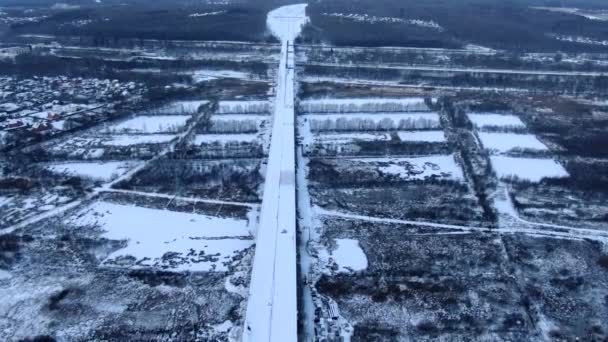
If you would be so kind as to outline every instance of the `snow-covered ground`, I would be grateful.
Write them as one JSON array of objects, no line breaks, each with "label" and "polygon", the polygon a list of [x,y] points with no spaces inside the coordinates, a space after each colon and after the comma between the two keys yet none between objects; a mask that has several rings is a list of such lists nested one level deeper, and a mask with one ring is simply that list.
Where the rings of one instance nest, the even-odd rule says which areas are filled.
[{"label": "snow-covered ground", "polygon": [[67,224],[74,227],[95,227],[104,231],[101,237],[113,240],[128,241],[126,246],[109,254],[103,261],[103,265],[112,266],[126,265],[128,267],[155,267],[180,271],[226,271],[237,255],[252,246],[254,242],[251,238],[251,221],[222,218],[186,213],[117,204],[106,202],[95,202],[66,220]]},{"label": "snow-covered ground", "polygon": [[441,130],[437,130],[435,131],[420,131],[416,132],[406,131],[402,131],[397,133],[400,140],[403,141],[407,141],[430,142],[446,142],[445,132]]},{"label": "snow-covered ground", "polygon": [[148,144],[160,144],[167,143],[171,141],[177,137],[175,135],[165,134],[149,134],[147,135],[117,135],[111,136],[111,139],[101,141],[101,145],[108,146],[118,146],[116,147],[130,146]]},{"label": "snow-covered ground", "polygon": [[206,105],[210,102],[206,100],[194,100],[190,101],[179,101],[173,102],[167,105],[152,111],[161,114],[193,114],[197,112],[200,106]]},{"label": "snow-covered ground", "polygon": [[497,133],[479,132],[478,134],[485,149],[489,150],[492,152],[505,153],[516,149],[527,150],[545,151],[549,149],[539,140],[533,135],[529,134]]},{"label": "snow-covered ground", "polygon": [[305,113],[346,113],[369,112],[398,112],[421,111],[425,111],[429,110],[423,98],[399,98],[395,99],[385,98],[356,98],[340,99],[325,98],[321,99],[313,99],[301,101],[299,105],[301,111]]},{"label": "snow-covered ground", "polygon": [[198,145],[218,143],[222,144],[233,143],[250,143],[255,142],[259,140],[259,134],[205,134],[203,135],[195,135],[194,140],[192,143],[194,145]]},{"label": "snow-covered ground", "polygon": [[[368,265],[368,261],[366,255],[359,245],[359,241],[352,239],[335,239],[336,246],[335,249],[329,251],[329,255],[327,257],[331,259],[329,263],[330,265],[332,260],[337,266],[337,273],[348,273],[362,271],[366,269]],[[322,255],[321,258],[326,257]]]},{"label": "snow-covered ground", "polygon": [[517,116],[513,115],[509,115],[486,113],[471,113],[467,115],[471,121],[477,128],[482,129],[488,127],[518,128],[526,128],[525,124]]},{"label": "snow-covered ground", "polygon": [[517,158],[502,156],[491,156],[491,162],[494,169],[500,178],[505,179],[510,179],[515,177],[522,180],[527,180],[533,182],[539,182],[544,178],[561,178],[568,177],[569,175],[562,165],[552,159]]},{"label": "snow-covered ground", "polygon": [[351,159],[354,161],[372,164],[377,167],[380,173],[391,176],[398,176],[403,180],[407,181],[416,180],[423,180],[431,178],[443,179],[460,180],[464,179],[463,173],[461,167],[456,163],[454,155],[436,155],[411,158],[359,158]]},{"label": "snow-covered ground", "polygon": [[122,161],[118,162],[70,162],[53,164],[46,166],[47,169],[55,173],[72,176],[76,176],[88,178],[95,180],[110,181],[125,173],[132,168],[136,164],[133,162],[129,162]]},{"label": "snow-covered ground", "polygon": [[232,70],[225,70],[205,69],[197,70],[193,72],[185,72],[184,74],[190,75],[195,83],[199,83],[222,78],[231,78],[245,80],[249,80],[255,78],[253,74],[247,72]]},{"label": "snow-covered ground", "polygon": [[141,134],[160,133],[173,133],[181,131],[185,127],[186,123],[191,117],[190,115],[155,115],[153,116],[139,116],[117,124],[107,127],[102,131],[106,133],[137,133]]}]

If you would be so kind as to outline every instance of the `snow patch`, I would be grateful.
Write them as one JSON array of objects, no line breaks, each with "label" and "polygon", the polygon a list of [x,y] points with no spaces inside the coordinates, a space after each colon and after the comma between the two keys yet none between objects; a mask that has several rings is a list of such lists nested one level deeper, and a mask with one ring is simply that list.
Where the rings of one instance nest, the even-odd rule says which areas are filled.
[{"label": "snow patch", "polygon": [[138,145],[151,144],[158,144],[167,143],[171,141],[176,137],[175,135],[161,134],[151,134],[149,135],[120,135],[112,136],[110,140],[103,141],[102,145],[106,146],[110,146],[121,147]]},{"label": "snow patch", "polygon": [[349,239],[336,239],[336,249],[330,251],[330,256],[337,265],[338,266],[337,273],[346,273],[362,271],[368,268],[368,261],[366,256],[359,244],[359,240]]},{"label": "snow patch", "polygon": [[489,150],[493,152],[505,153],[515,149],[528,150],[545,151],[549,149],[533,135],[529,134],[498,133],[478,132],[479,136],[485,149]]},{"label": "snow patch", "polygon": [[0,280],[4,280],[12,278],[12,276],[10,272],[0,269]]},{"label": "snow patch", "polygon": [[423,180],[431,178],[435,178],[457,180],[463,180],[464,176],[462,170],[456,162],[454,155],[437,155],[435,156],[429,156],[410,158],[357,158],[352,160],[357,162],[373,164],[378,166],[378,170],[384,175],[398,176],[404,180]]},{"label": "snow patch", "polygon": [[508,115],[485,113],[472,113],[467,115],[471,121],[477,128],[482,129],[488,127],[518,128],[526,128],[525,124],[515,115]]},{"label": "snow patch", "polygon": [[503,179],[516,179],[527,180],[533,182],[539,182],[544,178],[564,178],[569,176],[569,175],[562,165],[552,159],[517,158],[502,156],[491,156],[491,162],[499,177]]},{"label": "snow patch", "polygon": [[402,141],[408,141],[431,142],[445,142],[446,140],[444,131],[438,130],[436,131],[430,131],[408,132],[398,132],[399,139]]},{"label": "snow patch", "polygon": [[127,245],[107,256],[101,263],[108,266],[154,267],[179,271],[227,271],[229,266],[238,255],[253,245],[250,229],[250,221],[225,218],[116,204],[107,202],[97,202],[82,210],[65,222],[70,225],[83,228],[93,226],[104,230],[102,237],[111,240],[127,241]]},{"label": "snow patch", "polygon": [[189,115],[156,115],[152,116],[139,116],[111,126],[103,130],[104,133],[138,133],[142,134],[153,133],[173,133],[178,132],[184,128],[187,122],[192,117]]},{"label": "snow patch", "polygon": [[52,172],[60,174],[90,178],[95,180],[110,181],[124,174],[134,166],[134,162],[79,162],[75,163],[62,163],[49,165],[45,167]]}]

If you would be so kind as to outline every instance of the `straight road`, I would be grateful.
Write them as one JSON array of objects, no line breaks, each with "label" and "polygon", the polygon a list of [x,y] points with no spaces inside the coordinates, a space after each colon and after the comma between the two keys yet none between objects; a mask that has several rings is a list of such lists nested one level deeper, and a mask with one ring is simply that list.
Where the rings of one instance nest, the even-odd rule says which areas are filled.
[{"label": "straight road", "polygon": [[297,279],[296,256],[296,204],[295,159],[294,63],[293,42],[299,33],[303,24],[307,22],[305,12],[306,4],[281,7],[269,13],[268,26],[275,35],[281,39],[282,45],[277,84],[272,133],[259,225],[256,240],[256,248],[249,291],[249,296],[242,341],[260,342],[271,341],[297,341]]}]

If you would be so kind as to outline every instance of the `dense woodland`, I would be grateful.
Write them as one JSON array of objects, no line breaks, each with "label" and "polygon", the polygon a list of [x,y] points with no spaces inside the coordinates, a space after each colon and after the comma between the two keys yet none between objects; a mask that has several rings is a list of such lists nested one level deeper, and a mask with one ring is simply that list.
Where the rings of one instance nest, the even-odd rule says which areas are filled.
[{"label": "dense woodland", "polygon": [[[406,0],[365,0],[361,1],[337,0],[331,1],[314,2],[307,8],[312,23],[304,32],[303,42],[313,43],[328,41],[338,45],[369,46],[406,46],[447,48],[462,47],[468,43],[472,43],[494,48],[518,51],[606,51],[606,47],[564,42],[559,41],[549,36],[551,34],[588,37],[599,40],[608,40],[605,23],[570,14],[566,14],[534,9],[530,6],[562,6],[562,1],[522,0],[469,0],[459,1],[437,0],[426,1]],[[323,15],[324,13],[365,14],[369,16],[398,18],[408,20],[418,20],[433,21],[439,24],[444,30],[429,29],[406,23],[370,23]],[[605,2],[592,0],[568,1],[568,7],[590,7],[605,6]]]},{"label": "dense woodland", "polygon": [[[331,42],[337,45],[376,46],[402,46],[459,48],[471,43],[493,48],[518,51],[608,52],[608,46],[566,42],[555,39],[552,35],[590,38],[596,41],[608,41],[608,33],[605,22],[589,19],[576,15],[537,9],[533,6],[564,6],[560,0],[467,0],[459,1],[437,0],[426,1],[408,0],[333,0],[329,1],[311,1],[307,11],[312,23],[305,28],[300,42],[307,43]],[[124,1],[113,0],[87,4],[77,1],[64,1],[68,6],[54,6],[55,0],[6,0],[4,10],[13,15],[46,17],[39,22],[11,24],[7,35],[32,34],[93,37],[98,41],[132,38],[141,39],[228,40],[239,41],[276,42],[266,28],[267,12],[281,5],[299,2],[295,0],[236,1],[226,4],[206,3],[194,0]],[[354,14],[401,19],[405,22],[365,22],[325,15],[332,14]],[[574,0],[568,2],[568,7],[593,8],[605,7],[605,2],[597,0]],[[408,23],[407,20],[420,20],[437,23],[443,29],[435,29]],[[34,6],[35,10],[27,13],[20,11],[27,6]],[[189,16],[195,13],[207,13],[219,12],[208,16]]]}]

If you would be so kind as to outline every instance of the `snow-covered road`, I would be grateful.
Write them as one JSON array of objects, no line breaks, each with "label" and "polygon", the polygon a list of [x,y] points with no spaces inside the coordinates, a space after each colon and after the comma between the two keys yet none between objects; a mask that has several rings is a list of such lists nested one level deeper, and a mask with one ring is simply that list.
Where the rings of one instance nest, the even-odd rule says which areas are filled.
[{"label": "snow-covered road", "polygon": [[296,213],[295,158],[294,63],[293,42],[308,19],[305,14],[306,3],[279,8],[269,13],[267,24],[269,28],[281,41],[282,45],[277,84],[272,133],[259,225],[256,238],[256,249],[249,292],[249,296],[243,336],[243,341],[297,341],[297,302],[296,257]]}]

